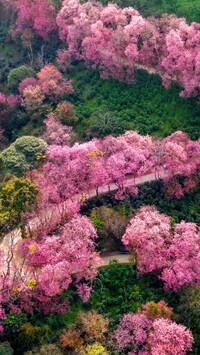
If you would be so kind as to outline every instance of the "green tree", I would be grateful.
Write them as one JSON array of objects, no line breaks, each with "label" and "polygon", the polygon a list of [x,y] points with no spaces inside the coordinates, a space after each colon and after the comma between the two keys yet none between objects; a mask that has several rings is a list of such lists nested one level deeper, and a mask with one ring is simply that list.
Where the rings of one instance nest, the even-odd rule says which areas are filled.
[{"label": "green tree", "polygon": [[180,303],[177,309],[177,311],[179,315],[179,321],[183,323],[185,325],[190,328],[193,334],[195,341],[194,349],[193,350],[195,355],[200,353],[200,321],[199,323],[200,317],[200,289],[199,285],[194,285],[196,286],[190,286],[183,288],[180,297]]},{"label": "green tree", "polygon": [[123,133],[123,125],[115,115],[112,111],[110,111],[106,108],[103,107],[98,110],[94,113],[94,118],[92,123],[92,127],[91,127],[93,135],[97,137],[103,137],[110,134],[116,134]]},{"label": "green tree", "polygon": [[21,223],[21,227],[24,225],[25,219],[22,215],[23,212],[29,212],[34,204],[38,193],[38,189],[35,184],[33,184],[29,179],[17,178],[12,180],[1,189],[0,194],[0,234],[4,235],[11,228],[18,227]]},{"label": "green tree", "polygon": [[35,72],[33,68],[32,68],[24,65],[20,66],[11,70],[10,71],[7,78],[7,83],[10,89],[16,91],[18,87],[20,82],[26,78],[30,77],[34,77],[36,73]]},{"label": "green tree", "polygon": [[38,157],[42,156],[45,152],[47,147],[47,143],[42,139],[31,136],[24,136],[19,138],[6,149],[0,153],[0,157],[2,160],[5,167],[10,173],[15,175],[19,177],[29,170],[34,167],[35,162],[37,161]]}]

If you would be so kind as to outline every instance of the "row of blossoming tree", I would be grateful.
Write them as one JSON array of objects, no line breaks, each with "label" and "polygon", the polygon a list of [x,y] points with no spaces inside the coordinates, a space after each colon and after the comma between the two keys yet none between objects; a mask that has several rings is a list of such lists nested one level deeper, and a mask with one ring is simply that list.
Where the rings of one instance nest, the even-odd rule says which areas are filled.
[{"label": "row of blossoming tree", "polygon": [[[174,133],[162,140],[155,140],[149,136],[143,136],[134,131],[127,131],[126,133],[117,137],[109,136],[103,139],[94,139],[91,141],[83,143],[75,143],[73,146],[53,144],[49,146],[46,152],[47,158],[43,165],[41,170],[35,172],[35,180],[40,188],[43,197],[43,201],[50,201],[57,204],[79,193],[86,193],[92,189],[102,186],[106,186],[111,183],[115,183],[118,188],[117,197],[123,199],[125,193],[127,188],[131,193],[137,194],[137,188],[134,184],[134,179],[142,176],[150,172],[158,173],[166,168],[166,174],[164,178],[167,194],[179,198],[188,191],[199,183],[199,167],[200,145],[200,141],[192,141],[185,133],[178,131]],[[124,187],[128,175],[132,176],[132,185],[128,188]],[[179,174],[184,177],[182,184],[178,179]],[[47,121],[53,123],[51,116]],[[62,136],[60,132],[59,141]]]},{"label": "row of blossoming tree", "polygon": [[199,42],[200,34],[200,24],[196,23],[187,24],[185,18],[178,18],[174,15],[169,15],[165,14],[160,18],[151,17],[146,19],[141,16],[138,11],[130,7],[122,9],[115,4],[109,4],[105,8],[99,3],[93,2],[89,2],[82,4],[77,0],[65,0],[60,11],[57,16],[57,22],[59,29],[60,40],[67,41],[69,52],[77,58],[89,61],[92,65],[100,70],[102,77],[108,77],[109,75],[117,79],[131,83],[134,82],[134,69],[135,65],[141,65],[148,69],[153,69],[160,73],[164,86],[169,87],[172,80],[177,81],[184,90],[180,94],[186,97],[199,95],[200,65],[200,46]]},{"label": "row of blossoming tree", "polygon": [[21,34],[22,38],[30,42],[33,31],[40,35],[46,41],[50,33],[58,28],[60,40],[67,42],[68,52],[60,52],[62,63],[69,60],[69,53],[76,58],[85,60],[100,70],[102,77],[112,76],[117,79],[130,83],[134,83],[134,66],[141,66],[147,69],[153,69],[161,75],[164,85],[168,88],[173,80],[177,81],[183,89],[180,94],[186,97],[199,95],[200,65],[200,24],[194,22],[189,25],[184,18],[178,18],[174,15],[165,14],[160,18],[151,17],[143,18],[138,11],[131,7],[122,9],[115,4],[109,4],[105,8],[101,3],[91,1],[81,4],[79,0],[64,0],[60,10],[57,14],[56,3],[45,0],[41,1],[22,0],[8,1],[1,1],[5,6],[14,9],[17,15],[15,25],[13,30],[15,34]]}]

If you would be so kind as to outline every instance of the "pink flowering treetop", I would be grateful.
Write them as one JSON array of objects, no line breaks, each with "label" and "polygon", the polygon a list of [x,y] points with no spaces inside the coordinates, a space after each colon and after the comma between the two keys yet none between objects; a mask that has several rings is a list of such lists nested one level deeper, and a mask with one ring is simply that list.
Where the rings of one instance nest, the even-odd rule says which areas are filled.
[{"label": "pink flowering treetop", "polygon": [[[80,144],[76,143],[71,147],[64,145],[63,146],[53,145],[48,147],[46,162],[42,165],[42,170],[35,174],[35,180],[40,188],[43,201],[54,203],[59,203],[74,195],[82,193],[86,193],[92,189],[97,189],[98,187],[107,185],[110,183],[115,183],[123,195],[124,191],[124,182],[127,174],[131,174],[135,177],[141,176],[150,170],[152,165],[151,160],[153,142],[149,136],[143,137],[136,132],[128,132],[123,135],[116,138],[109,136],[102,140],[98,139],[93,139],[92,141]],[[137,193],[135,186],[131,186],[131,193]]]},{"label": "pink flowering treetop", "polygon": [[46,128],[45,132],[42,137],[49,145],[55,144],[56,145],[70,145],[72,138],[72,128],[68,126],[66,126],[55,120],[54,114],[50,113],[44,121]]},{"label": "pink flowering treetop", "polygon": [[[200,157],[200,140],[196,141],[192,141],[187,134],[180,131],[177,131],[167,137],[163,140],[163,162],[165,165],[168,173],[168,177],[163,180],[165,180],[167,193],[170,196],[174,196],[179,199],[183,194],[193,188],[199,183],[200,179],[199,167]],[[181,175],[185,177],[183,184],[181,186],[176,177],[177,175]]]},{"label": "pink flowering treetop", "polygon": [[65,79],[59,71],[54,65],[50,64],[46,64],[37,74],[38,80],[39,78],[38,83],[42,90],[43,94],[47,96],[49,98],[54,100],[58,97],[62,96],[65,93],[69,94],[73,93],[73,89],[71,84],[71,80]]},{"label": "pink flowering treetop", "polygon": [[95,2],[89,1],[83,4],[80,4],[79,0],[65,0],[62,5],[61,9],[57,16],[56,21],[59,28],[59,33],[60,39],[66,41],[68,45],[68,49],[70,53],[74,56],[79,59],[84,59],[82,52],[82,40],[90,34],[91,26],[94,23],[99,19],[100,13],[103,7],[99,2]]},{"label": "pink flowering treetop", "polygon": [[115,335],[117,339],[118,345],[120,349],[127,348],[129,348],[129,350],[133,351],[132,354],[141,354],[145,351],[147,350],[146,343],[147,338],[149,333],[152,322],[148,320],[146,316],[142,314],[134,314],[130,313],[125,315],[124,315],[116,331]]},{"label": "pink flowering treetop", "polygon": [[124,315],[116,331],[115,335],[120,349],[127,349],[129,355],[146,355],[150,354],[155,355],[169,355],[173,354],[180,355],[184,355],[192,349],[192,345],[194,341],[191,331],[181,324],[177,324],[169,319],[159,318],[152,321],[143,314],[136,314],[130,313],[125,315]]},{"label": "pink flowering treetop", "polygon": [[168,319],[159,318],[161,319],[156,319],[153,323],[153,328],[149,335],[148,343],[151,350],[151,354],[157,355],[159,354],[168,355],[172,354],[181,355],[187,354],[187,352],[192,350],[192,345],[194,341],[191,331],[184,326],[185,325],[178,324]]},{"label": "pink flowering treetop", "polygon": [[22,96],[23,100],[23,104],[28,111],[34,115],[38,116],[39,114],[44,115],[50,105],[57,103],[64,94],[70,94],[74,91],[70,80],[64,78],[62,74],[54,65],[50,64],[46,64],[37,74],[37,79],[31,78],[27,78],[20,83],[18,88]]},{"label": "pink flowering treetop", "polygon": [[137,62],[139,53],[138,42],[139,37],[145,25],[146,20],[141,17],[137,10],[130,8],[121,9],[115,4],[108,4],[101,12],[100,19],[95,23],[91,25],[91,35],[85,38],[82,43],[84,52],[85,59],[93,62],[98,69],[99,67],[102,78],[106,78],[110,76],[122,81],[130,83],[134,83],[134,64]]},{"label": "pink flowering treetop", "polygon": [[56,23],[55,18],[56,16],[54,8],[48,0],[33,0],[35,1],[29,0],[15,0],[14,4],[17,11],[17,17],[15,25],[16,26],[15,31],[21,34],[28,29],[32,29],[38,34],[45,40],[48,40],[48,36],[52,31],[56,29]]},{"label": "pink flowering treetop", "polygon": [[140,273],[152,272],[159,276],[160,279],[164,281],[166,289],[178,290],[182,285],[200,283],[199,266],[200,268],[200,234],[199,227],[194,223],[187,223],[183,221],[180,223],[172,225],[170,217],[159,213],[155,207],[151,206],[145,206],[140,209],[136,215],[130,222],[122,239],[123,243],[130,249],[132,249],[136,254],[138,259],[137,266]]}]

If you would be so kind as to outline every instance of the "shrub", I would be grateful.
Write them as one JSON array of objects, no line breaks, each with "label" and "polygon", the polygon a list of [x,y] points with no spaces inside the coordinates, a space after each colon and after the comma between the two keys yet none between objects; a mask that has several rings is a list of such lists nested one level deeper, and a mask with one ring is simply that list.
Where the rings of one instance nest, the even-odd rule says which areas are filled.
[{"label": "shrub", "polygon": [[81,355],[107,355],[108,353],[105,348],[104,346],[97,342],[91,345],[87,345],[81,353]]},{"label": "shrub", "polygon": [[66,330],[65,328],[60,336],[60,344],[61,348],[68,349],[74,349],[81,348],[83,344],[83,340],[81,337],[79,332],[72,327],[70,327]]},{"label": "shrub", "polygon": [[31,136],[24,136],[19,138],[6,149],[0,153],[0,157],[2,160],[6,169],[12,174],[18,176],[22,176],[26,172],[33,167],[34,164],[37,160],[37,155],[43,155],[45,152],[47,147],[47,143],[42,139]]},{"label": "shrub", "polygon": [[104,334],[108,331],[108,328],[109,320],[103,317],[101,314],[94,310],[92,310],[87,313],[81,312],[79,312],[79,313],[77,321],[80,328],[86,340],[91,342],[94,341],[100,341],[104,338]]},{"label": "shrub", "polygon": [[35,72],[33,68],[23,65],[21,66],[20,66],[11,70],[8,75],[7,80],[8,85],[10,89],[16,91],[16,90],[18,87],[20,82],[26,78],[30,77],[34,77],[36,73]]}]

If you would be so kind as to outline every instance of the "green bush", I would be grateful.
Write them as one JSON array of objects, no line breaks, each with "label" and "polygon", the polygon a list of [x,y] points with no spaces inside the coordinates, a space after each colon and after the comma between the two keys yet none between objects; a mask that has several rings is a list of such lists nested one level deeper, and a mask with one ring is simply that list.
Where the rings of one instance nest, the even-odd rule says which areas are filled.
[{"label": "green bush", "polygon": [[36,73],[35,72],[33,68],[23,65],[21,66],[20,66],[11,70],[10,71],[8,75],[7,80],[8,87],[12,90],[16,91],[18,87],[20,82],[26,78],[30,77],[34,77]]},{"label": "green bush", "polygon": [[37,156],[45,153],[47,147],[47,143],[42,139],[36,137],[30,136],[24,136],[19,138],[6,149],[0,153],[0,158],[3,162],[5,168],[12,174],[17,176],[21,176],[30,169],[33,168],[34,164],[37,160]]},{"label": "green bush", "polygon": [[[10,312],[7,316],[3,323],[4,325],[5,331],[10,334],[10,333],[14,334],[19,332],[21,325],[27,321],[27,315],[24,313],[18,313]],[[0,353],[1,355],[1,351]]]}]

